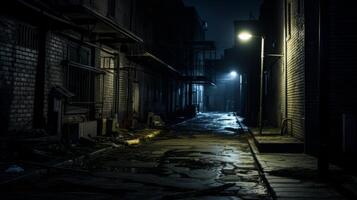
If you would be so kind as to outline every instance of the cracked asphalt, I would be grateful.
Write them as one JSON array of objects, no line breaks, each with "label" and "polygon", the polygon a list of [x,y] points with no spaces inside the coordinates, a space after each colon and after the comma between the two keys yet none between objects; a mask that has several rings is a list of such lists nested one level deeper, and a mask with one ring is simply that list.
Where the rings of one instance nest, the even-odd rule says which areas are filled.
[{"label": "cracked asphalt", "polygon": [[[171,131],[164,133],[153,140],[142,145],[119,148],[98,157],[88,159],[84,162],[72,167],[79,172],[54,173],[23,185],[21,192],[12,193],[10,189],[5,195],[10,199],[137,199],[243,199],[271,199],[261,178],[247,141],[247,136],[239,133],[242,126],[237,121],[237,117],[230,113],[202,113],[195,118],[172,127]],[[89,173],[80,173],[79,169],[89,171]]]}]

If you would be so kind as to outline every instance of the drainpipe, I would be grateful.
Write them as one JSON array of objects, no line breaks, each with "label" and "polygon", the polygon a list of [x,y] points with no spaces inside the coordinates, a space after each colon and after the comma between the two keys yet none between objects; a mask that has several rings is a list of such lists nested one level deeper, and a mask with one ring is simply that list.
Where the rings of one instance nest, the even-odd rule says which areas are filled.
[{"label": "drainpipe", "polygon": [[318,66],[319,74],[318,81],[320,95],[319,96],[319,136],[320,142],[318,158],[318,170],[321,175],[327,175],[329,167],[328,149],[329,135],[329,131],[327,127],[328,121],[327,98],[328,100],[328,79],[327,75],[328,75],[327,69],[328,65],[327,60],[327,51],[328,27],[328,15],[327,10],[328,2],[325,0],[319,0],[319,27],[318,50]]},{"label": "drainpipe", "polygon": [[44,111],[44,100],[45,78],[46,56],[46,50],[47,32],[48,34],[47,28],[43,27],[41,27],[39,31],[39,38],[38,55],[37,59],[38,61],[36,71],[35,91],[34,104],[34,114],[33,127],[37,129],[40,129],[45,127]]},{"label": "drainpipe", "polygon": [[135,2],[134,1],[136,0],[131,0],[130,3],[130,15],[129,28],[132,32],[134,29],[133,25],[134,10],[134,6]]},{"label": "drainpipe", "polygon": [[261,52],[260,69],[260,94],[259,111],[259,134],[262,135],[263,123],[263,97],[264,77],[264,40],[265,42],[264,36],[261,36]]},{"label": "drainpipe", "polygon": [[287,57],[288,53],[287,48],[287,26],[286,22],[287,16],[286,10],[287,6],[287,1],[285,0],[284,1],[283,11],[284,15],[284,32],[283,41],[284,47],[283,45],[284,57],[284,91],[285,111],[285,119],[289,118],[288,117],[288,103],[287,86],[287,82],[288,84],[287,77],[288,76],[287,69]]}]

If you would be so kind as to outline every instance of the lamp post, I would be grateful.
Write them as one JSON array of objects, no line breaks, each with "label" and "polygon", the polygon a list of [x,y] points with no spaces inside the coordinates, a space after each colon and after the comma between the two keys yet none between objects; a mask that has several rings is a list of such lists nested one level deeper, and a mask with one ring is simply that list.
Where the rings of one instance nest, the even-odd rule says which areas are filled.
[{"label": "lamp post", "polygon": [[260,72],[260,89],[259,100],[260,98],[259,105],[259,112],[258,119],[259,133],[261,136],[262,132],[263,124],[262,120],[263,116],[263,84],[264,66],[264,36],[260,35],[260,36],[253,35],[248,32],[242,32],[238,34],[238,38],[243,41],[248,41],[253,37],[257,37],[261,39],[261,53]]}]

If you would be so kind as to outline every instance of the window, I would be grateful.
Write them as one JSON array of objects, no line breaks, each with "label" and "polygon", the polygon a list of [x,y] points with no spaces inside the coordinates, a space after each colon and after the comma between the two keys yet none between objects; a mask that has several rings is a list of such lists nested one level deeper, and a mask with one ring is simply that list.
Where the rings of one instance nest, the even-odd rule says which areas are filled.
[{"label": "window", "polygon": [[75,66],[69,65],[65,70],[65,80],[66,84],[65,85],[68,90],[75,94],[75,96],[71,98],[71,102],[77,103],[81,105],[85,105],[90,103],[94,101],[94,79],[95,75],[96,74],[91,71],[83,69],[80,68]]},{"label": "window", "polygon": [[114,69],[114,57],[107,56],[109,57],[101,57],[101,68],[106,69]]},{"label": "window", "polygon": [[16,30],[16,44],[23,47],[31,49],[37,49],[38,47],[38,33],[36,29],[30,26],[23,24],[18,24]]},{"label": "window", "polygon": [[75,95],[70,98],[70,105],[66,106],[67,112],[71,112],[86,113],[91,119],[94,115],[96,103],[95,100],[95,80],[98,76],[98,72],[95,67],[91,66],[91,59],[92,53],[90,48],[80,45],[76,43],[72,43],[68,45],[67,62],[63,63],[67,63],[64,67],[64,86]]},{"label": "window", "polygon": [[68,60],[81,64],[90,66],[91,64],[91,49],[74,44],[72,44],[68,46]]}]

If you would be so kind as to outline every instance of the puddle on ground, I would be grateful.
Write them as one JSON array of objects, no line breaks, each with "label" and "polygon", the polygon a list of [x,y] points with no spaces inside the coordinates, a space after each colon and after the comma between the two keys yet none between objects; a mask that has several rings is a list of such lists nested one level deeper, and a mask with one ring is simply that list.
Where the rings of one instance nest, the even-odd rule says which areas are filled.
[{"label": "puddle on ground", "polygon": [[242,119],[231,114],[215,112],[212,112],[208,113],[200,113],[194,118],[173,126],[172,128],[177,131],[181,132],[182,131],[202,132],[220,134],[230,134],[228,135],[236,134],[240,134],[239,130],[245,128],[240,126],[240,123],[237,123],[237,120],[241,121]]}]

